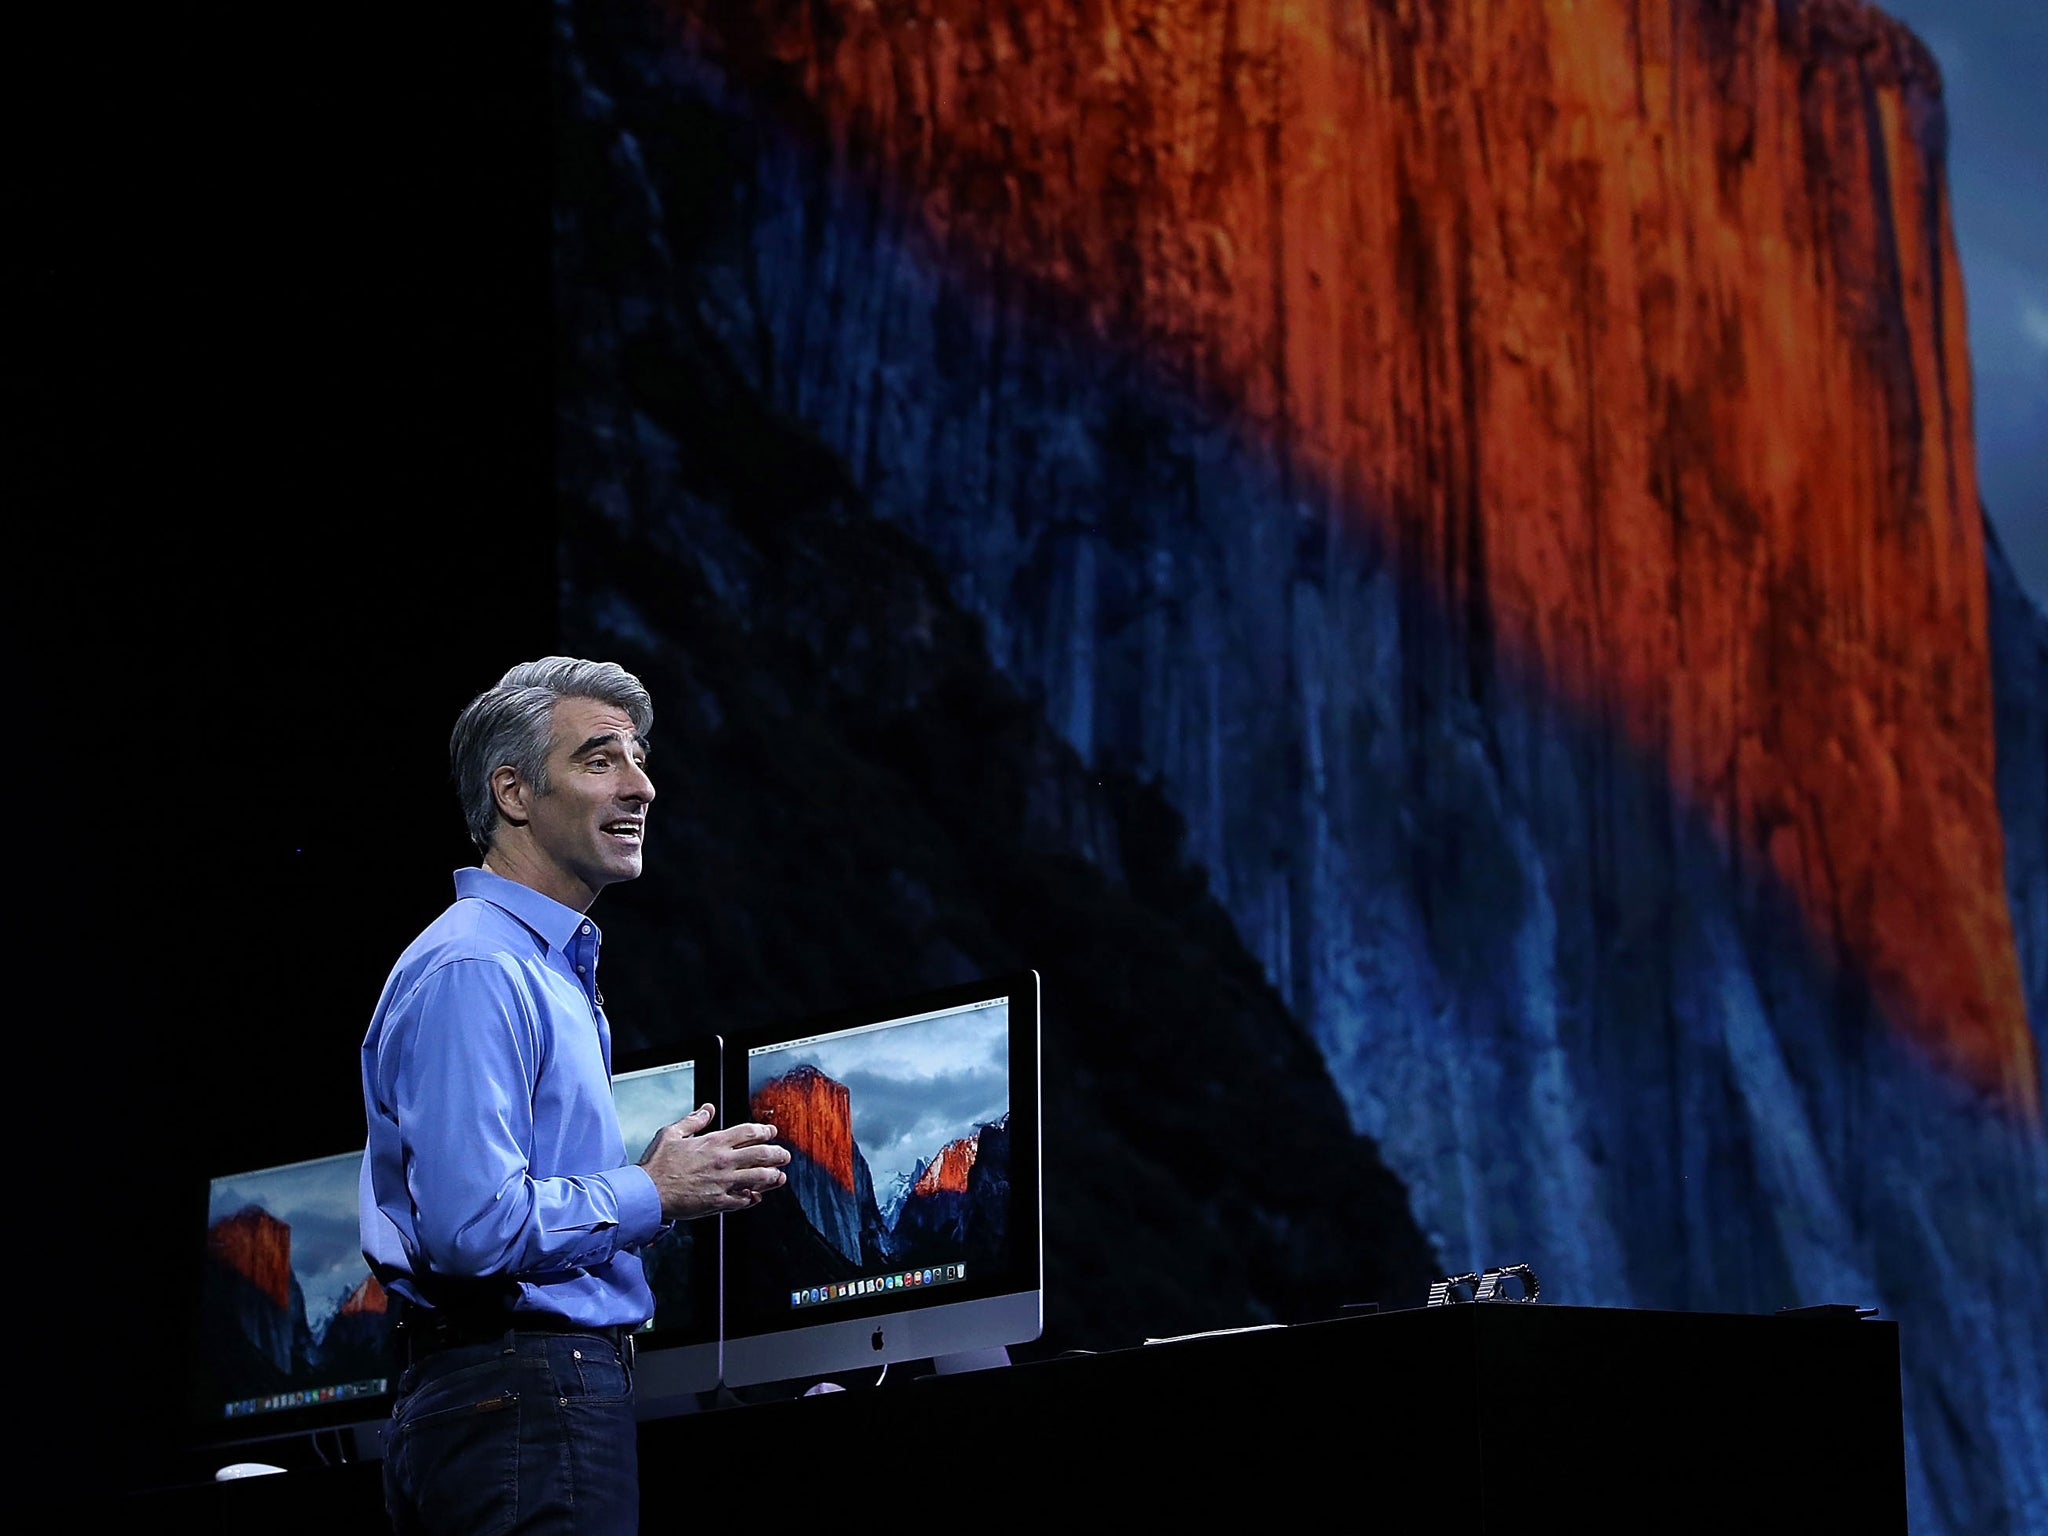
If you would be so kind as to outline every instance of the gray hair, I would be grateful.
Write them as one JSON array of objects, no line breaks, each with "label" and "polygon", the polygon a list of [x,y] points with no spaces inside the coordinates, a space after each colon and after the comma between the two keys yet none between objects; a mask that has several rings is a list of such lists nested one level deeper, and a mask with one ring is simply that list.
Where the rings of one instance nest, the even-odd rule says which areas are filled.
[{"label": "gray hair", "polygon": [[498,813],[490,778],[498,767],[510,765],[539,793],[547,793],[546,763],[552,735],[552,712],[558,699],[589,699],[621,709],[629,716],[638,735],[646,738],[652,725],[651,697],[639,679],[614,663],[553,656],[512,667],[494,687],[476,696],[459,715],[450,740],[451,771],[471,839],[482,853],[489,851],[497,831]]}]

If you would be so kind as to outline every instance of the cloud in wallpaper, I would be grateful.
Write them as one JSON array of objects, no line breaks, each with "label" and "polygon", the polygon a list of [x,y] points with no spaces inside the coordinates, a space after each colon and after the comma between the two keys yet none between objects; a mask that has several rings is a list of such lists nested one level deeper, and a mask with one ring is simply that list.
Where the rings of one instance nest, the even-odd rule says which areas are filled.
[{"label": "cloud in wallpaper", "polygon": [[[1436,1275],[1528,1261],[1558,1302],[1749,1312],[1827,1301],[1873,1305],[1901,1322],[1913,1528],[1960,1534],[2048,1522],[2048,1333],[2030,1294],[2048,1232],[2038,1029],[2048,1004],[2048,631],[1980,516],[1972,364],[1934,64],[1912,33],[1850,0],[1722,5],[1522,4],[805,5],[558,9],[557,312],[565,631],[655,683],[669,783],[628,942],[621,996],[680,985],[731,1024],[1029,963],[1046,975],[1048,1346],[1103,1348],[1155,1333],[1311,1315],[1359,1298],[1413,1306]],[[1227,1150],[1246,1118],[1283,1128],[1302,1189],[1252,1179]]]}]

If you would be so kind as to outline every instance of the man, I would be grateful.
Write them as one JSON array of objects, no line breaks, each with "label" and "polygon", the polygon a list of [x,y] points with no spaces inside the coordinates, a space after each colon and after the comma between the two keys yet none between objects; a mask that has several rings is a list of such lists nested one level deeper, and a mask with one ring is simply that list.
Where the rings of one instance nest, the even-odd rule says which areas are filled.
[{"label": "man", "polygon": [[360,1202],[362,1250],[400,1311],[401,1373],[383,1461],[386,1501],[397,1532],[542,1531],[631,1535],[639,1506],[630,1331],[653,1314],[653,1298],[635,1251],[672,1222],[750,1208],[787,1179],[774,1125],[742,1124],[710,1132],[711,1104],[662,1129],[635,1164],[628,1161],[610,1091],[611,1038],[597,981],[600,933],[585,914],[602,888],[640,874],[653,785],[647,773],[651,703],[639,680],[615,665],[556,656],[515,667],[461,712],[450,745],[455,783],[482,865],[455,873],[456,899],[399,957],[361,1045],[362,1084],[368,1129]]}]

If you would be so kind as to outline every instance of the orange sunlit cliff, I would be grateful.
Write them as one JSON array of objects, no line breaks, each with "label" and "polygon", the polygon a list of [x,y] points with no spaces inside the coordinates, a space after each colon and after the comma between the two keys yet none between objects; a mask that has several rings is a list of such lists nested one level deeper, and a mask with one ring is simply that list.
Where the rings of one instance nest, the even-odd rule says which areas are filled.
[{"label": "orange sunlit cliff", "polygon": [[208,1233],[209,1248],[233,1271],[243,1276],[281,1312],[290,1306],[291,1264],[291,1227],[254,1205],[213,1224]]},{"label": "orange sunlit cliff", "polygon": [[338,1316],[349,1316],[361,1314],[383,1314],[389,1310],[388,1293],[374,1275],[369,1275],[351,1290],[338,1309]]},{"label": "orange sunlit cliff", "polygon": [[923,1197],[942,1192],[964,1193],[979,1150],[977,1138],[967,1137],[950,1141],[923,1171],[911,1190],[912,1196]]},{"label": "orange sunlit cliff", "polygon": [[753,1119],[777,1124],[783,1144],[809,1157],[843,1190],[852,1191],[855,1187],[849,1089],[812,1066],[803,1065],[767,1082],[751,1095],[749,1112]]},{"label": "orange sunlit cliff", "polygon": [[1126,346],[1335,491],[1452,613],[1483,615],[1498,662],[1657,756],[1743,872],[1784,882],[1822,945],[1855,965],[1898,1030],[1999,1102],[2038,1122],[2037,1073],[2003,882],[1982,550],[1963,304],[1942,165],[1940,85],[1929,55],[1908,32],[1857,0],[1674,6],[1615,0],[1316,0],[1017,0],[768,0],[679,11],[739,73],[783,78],[847,166],[910,202],[934,258],[968,275],[1001,267],[1064,297],[1077,325]]}]

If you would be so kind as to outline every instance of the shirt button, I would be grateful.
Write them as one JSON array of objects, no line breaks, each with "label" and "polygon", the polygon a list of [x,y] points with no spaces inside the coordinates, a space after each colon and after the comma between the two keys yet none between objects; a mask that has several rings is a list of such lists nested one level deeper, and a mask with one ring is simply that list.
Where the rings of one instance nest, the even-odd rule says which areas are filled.
[{"label": "shirt button", "polygon": [[587,936],[592,932],[590,925],[586,924],[581,927],[581,933]]},{"label": "shirt button", "polygon": [[579,975],[585,973],[585,967],[581,964],[577,964],[575,969]]}]

